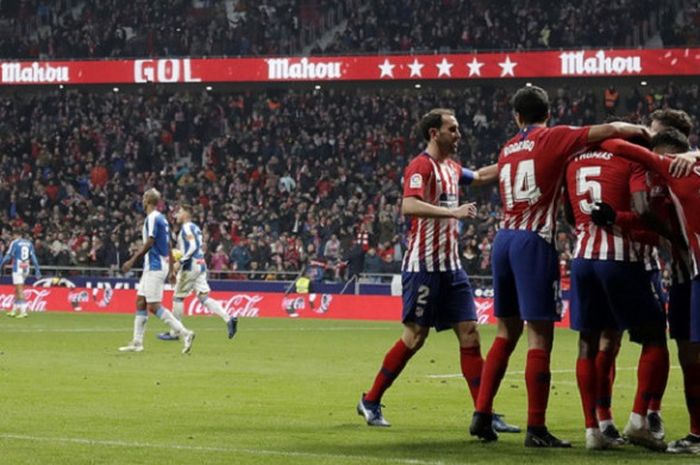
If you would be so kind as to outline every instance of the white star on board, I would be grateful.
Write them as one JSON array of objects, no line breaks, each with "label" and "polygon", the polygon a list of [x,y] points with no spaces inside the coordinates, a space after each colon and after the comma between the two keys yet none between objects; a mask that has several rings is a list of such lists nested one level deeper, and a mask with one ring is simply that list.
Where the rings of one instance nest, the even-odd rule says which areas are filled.
[{"label": "white star on board", "polygon": [[466,63],[469,68],[469,75],[470,77],[475,75],[477,76],[481,76],[480,70],[483,65],[484,67],[484,62],[479,62],[475,56],[472,61],[470,63]]},{"label": "white star on board", "polygon": [[446,58],[443,58],[441,62],[436,65],[438,68],[438,77],[445,75],[447,76],[451,76],[451,69],[454,65],[446,60]]},{"label": "white star on board", "polygon": [[385,59],[384,63],[378,65],[381,71],[380,78],[385,77],[389,77],[393,78],[394,77],[393,73],[393,69],[396,65],[391,64],[388,59]]},{"label": "white star on board", "polygon": [[414,59],[413,63],[407,65],[411,69],[410,73],[410,77],[415,77],[413,76],[422,77],[421,71],[424,66],[422,63],[418,62],[418,60]]},{"label": "white star on board", "polygon": [[498,64],[502,68],[501,77],[508,75],[515,77],[514,76],[514,69],[516,65],[517,67],[517,63],[511,61],[509,56],[507,54],[505,61]]}]

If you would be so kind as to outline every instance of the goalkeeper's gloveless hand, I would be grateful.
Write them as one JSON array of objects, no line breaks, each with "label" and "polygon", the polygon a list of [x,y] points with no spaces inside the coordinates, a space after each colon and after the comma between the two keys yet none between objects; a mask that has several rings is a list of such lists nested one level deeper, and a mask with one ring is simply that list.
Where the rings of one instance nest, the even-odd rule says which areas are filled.
[{"label": "goalkeeper's gloveless hand", "polygon": [[599,226],[611,226],[615,224],[616,217],[616,213],[614,209],[608,204],[604,202],[596,202],[591,212],[590,216],[593,223]]}]

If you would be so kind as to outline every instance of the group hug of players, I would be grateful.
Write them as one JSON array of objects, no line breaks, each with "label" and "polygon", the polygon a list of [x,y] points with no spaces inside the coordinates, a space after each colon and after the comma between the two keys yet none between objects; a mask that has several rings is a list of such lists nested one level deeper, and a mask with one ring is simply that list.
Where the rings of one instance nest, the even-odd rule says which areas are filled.
[{"label": "group hug of players", "polygon": [[[390,426],[381,409],[382,396],[426,339],[431,327],[439,331],[452,327],[459,341],[461,368],[475,406],[469,433],[485,441],[497,441],[498,432],[518,432],[493,411],[493,403],[512,353],[525,327],[528,345],[525,375],[528,405],[525,447],[571,447],[571,443],[552,436],[544,422],[550,389],[550,362],[555,322],[561,320],[558,253],[553,245],[558,212],[562,203],[578,234],[571,271],[570,322],[580,336],[576,374],[585,420],[585,444],[588,449],[608,449],[628,442],[659,451],[700,453],[700,162],[689,146],[690,120],[683,111],[665,110],[654,113],[649,127],[619,122],[582,127],[548,126],[549,100],[545,90],[530,85],[515,92],[512,102],[518,133],[501,148],[497,164],[474,171],[462,168],[454,159],[460,138],[459,125],[451,109],[433,109],[417,125],[427,144],[425,150],[411,161],[404,174],[403,214],[412,218],[408,245],[402,264],[404,333],[386,355],[370,390],[363,394],[356,408],[370,426]],[[458,257],[458,220],[476,216],[474,203],[458,204],[459,185],[488,183],[498,181],[504,217],[491,249],[497,335],[486,357],[482,359],[472,290]],[[623,330],[642,347],[637,370],[637,387],[632,412],[621,436],[615,426],[610,411],[615,364]],[[676,339],[690,421],[689,435],[666,445],[660,409],[669,371],[667,324],[671,338]],[[659,248],[669,260],[673,273],[667,308],[661,304],[652,263]]]}]

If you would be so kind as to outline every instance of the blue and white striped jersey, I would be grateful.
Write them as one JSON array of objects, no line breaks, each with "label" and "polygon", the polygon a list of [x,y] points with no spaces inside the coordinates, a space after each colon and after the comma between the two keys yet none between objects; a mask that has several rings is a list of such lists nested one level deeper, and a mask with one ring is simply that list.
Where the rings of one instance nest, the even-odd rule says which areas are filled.
[{"label": "blue and white striped jersey", "polygon": [[188,271],[206,271],[206,265],[202,251],[202,233],[199,227],[195,224],[191,222],[187,222],[182,225],[178,238],[178,247],[182,252],[182,256],[180,262],[183,270]]},{"label": "blue and white striped jersey", "polygon": [[147,253],[144,258],[144,270],[152,271],[163,270],[167,264],[169,259],[169,226],[165,216],[155,209],[145,219],[142,235],[144,243],[151,237],[154,238],[154,243]]}]

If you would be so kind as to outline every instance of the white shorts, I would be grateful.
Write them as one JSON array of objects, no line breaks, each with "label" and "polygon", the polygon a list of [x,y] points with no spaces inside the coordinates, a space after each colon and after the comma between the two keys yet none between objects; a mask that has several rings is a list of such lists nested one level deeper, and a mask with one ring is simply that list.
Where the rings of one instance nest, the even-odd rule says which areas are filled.
[{"label": "white shorts", "polygon": [[174,298],[185,298],[194,290],[198,294],[202,293],[205,294],[210,292],[210,288],[207,281],[207,271],[199,272],[201,271],[188,271],[180,270],[177,275],[174,293]]},{"label": "white shorts", "polygon": [[137,288],[137,296],[144,296],[147,303],[153,303],[162,302],[164,289],[168,274],[167,266],[165,270],[147,270],[143,272]]},{"label": "white shorts", "polygon": [[26,279],[29,274],[29,269],[24,270],[26,271],[21,271],[13,272],[12,275],[12,281],[13,285],[22,285],[24,284]]}]

